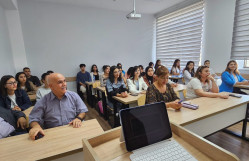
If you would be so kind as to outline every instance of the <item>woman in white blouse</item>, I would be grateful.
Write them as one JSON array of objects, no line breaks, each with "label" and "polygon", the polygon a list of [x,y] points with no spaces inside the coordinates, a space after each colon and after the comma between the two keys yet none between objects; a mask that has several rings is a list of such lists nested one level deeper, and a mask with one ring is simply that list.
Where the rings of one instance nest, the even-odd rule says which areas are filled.
[{"label": "woman in white blouse", "polygon": [[192,61],[188,61],[184,70],[183,71],[183,76],[186,86],[194,76],[195,72],[194,71],[194,62]]},{"label": "woman in white blouse", "polygon": [[[127,79],[127,83],[129,88],[129,91],[133,94],[146,93],[147,88],[148,88],[147,84],[145,83],[143,78],[140,75],[140,70],[138,66],[134,66],[132,71],[130,79]],[[143,91],[144,89],[145,91]]]},{"label": "woman in white blouse", "polygon": [[174,62],[172,67],[171,70],[170,74],[175,75],[180,75],[180,60],[178,59],[177,58]]}]

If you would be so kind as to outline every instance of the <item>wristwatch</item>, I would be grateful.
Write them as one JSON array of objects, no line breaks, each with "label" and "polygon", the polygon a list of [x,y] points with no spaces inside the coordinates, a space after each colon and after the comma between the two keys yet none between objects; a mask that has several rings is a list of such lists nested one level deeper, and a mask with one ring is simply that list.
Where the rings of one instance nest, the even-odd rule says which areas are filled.
[{"label": "wristwatch", "polygon": [[80,119],[82,121],[84,120],[80,117],[78,115],[76,118]]}]

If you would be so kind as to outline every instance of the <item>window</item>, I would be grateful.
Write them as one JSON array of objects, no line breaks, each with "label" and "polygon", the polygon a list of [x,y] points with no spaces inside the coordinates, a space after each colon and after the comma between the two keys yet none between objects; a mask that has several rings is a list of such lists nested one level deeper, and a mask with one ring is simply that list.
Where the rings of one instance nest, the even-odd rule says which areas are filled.
[{"label": "window", "polygon": [[244,63],[244,67],[249,67],[248,60],[249,62],[249,0],[237,0],[236,2],[235,15],[234,20],[233,37],[231,55],[231,59],[238,60],[245,60]]},{"label": "window", "polygon": [[202,41],[204,9],[204,1],[199,2],[195,3],[186,7],[170,13],[157,18],[156,21],[156,58],[161,60],[162,64],[168,67],[172,67],[173,63],[175,59],[181,59],[181,66],[185,66],[188,60],[194,61],[196,66],[200,64],[200,58],[202,46]]},{"label": "window", "polygon": [[244,68],[249,68],[249,60],[244,60]]}]

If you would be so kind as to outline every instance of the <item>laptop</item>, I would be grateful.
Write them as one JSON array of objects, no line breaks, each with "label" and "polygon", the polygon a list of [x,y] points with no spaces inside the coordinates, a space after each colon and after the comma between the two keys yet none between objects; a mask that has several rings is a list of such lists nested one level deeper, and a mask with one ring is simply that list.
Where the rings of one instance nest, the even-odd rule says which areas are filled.
[{"label": "laptop", "polygon": [[159,103],[155,103],[137,107],[124,109],[120,110],[120,118],[122,129],[122,131],[127,151],[134,152],[130,156],[131,161],[154,160],[158,161],[162,160],[164,161],[167,160],[178,160],[176,161],[183,160],[196,161],[196,159],[192,156],[179,144],[172,138],[172,133],[165,104],[163,101]]}]

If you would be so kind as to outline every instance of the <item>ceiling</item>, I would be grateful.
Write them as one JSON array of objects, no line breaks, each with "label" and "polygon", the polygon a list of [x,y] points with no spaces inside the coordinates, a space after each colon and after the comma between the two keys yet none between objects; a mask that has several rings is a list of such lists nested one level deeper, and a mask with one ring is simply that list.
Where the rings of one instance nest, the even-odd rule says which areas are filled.
[{"label": "ceiling", "polygon": [[[89,7],[99,8],[113,10],[129,12],[133,10],[133,0],[33,0],[36,1],[41,1],[54,3],[58,3],[70,5],[75,5]],[[136,9],[137,13],[155,14],[165,9],[183,1],[186,1],[184,0],[136,0]]]}]

